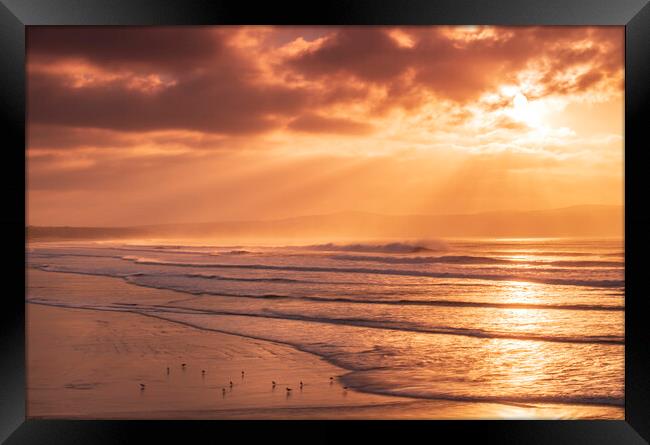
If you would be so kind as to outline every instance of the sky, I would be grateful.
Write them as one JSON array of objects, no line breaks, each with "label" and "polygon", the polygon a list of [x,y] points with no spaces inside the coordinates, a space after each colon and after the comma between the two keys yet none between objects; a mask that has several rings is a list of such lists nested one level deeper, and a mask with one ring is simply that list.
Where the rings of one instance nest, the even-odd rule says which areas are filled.
[{"label": "sky", "polygon": [[265,27],[27,27],[27,220],[29,225],[116,226],[146,224],[271,219],[357,210],[385,214],[455,214],[508,210],[536,210],[588,204],[623,205],[624,27]]}]

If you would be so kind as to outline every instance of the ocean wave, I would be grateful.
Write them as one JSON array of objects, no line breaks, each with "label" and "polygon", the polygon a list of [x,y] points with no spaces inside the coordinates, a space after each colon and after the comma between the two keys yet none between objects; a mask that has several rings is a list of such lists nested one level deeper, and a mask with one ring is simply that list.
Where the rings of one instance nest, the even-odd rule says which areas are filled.
[{"label": "ocean wave", "polygon": [[624,280],[597,280],[525,276],[521,274],[492,274],[424,271],[416,270],[358,268],[312,266],[303,266],[252,264],[197,263],[190,263],[176,262],[152,259],[131,257],[127,256],[122,259],[142,264],[183,267],[262,270],[294,271],[301,272],[316,272],[389,275],[435,278],[462,279],[527,282],[555,285],[566,285],[605,288],[615,288],[624,286]]},{"label": "ocean wave", "polygon": [[62,307],[68,307],[80,309],[115,311],[126,311],[147,314],[165,313],[191,315],[209,315],[273,319],[348,326],[375,329],[411,332],[436,335],[453,335],[477,338],[500,339],[565,343],[617,345],[624,345],[624,338],[616,335],[586,336],[577,337],[518,332],[501,332],[476,329],[441,326],[431,326],[385,319],[343,318],[337,318],[310,316],[300,314],[284,313],[268,310],[264,310],[260,312],[241,312],[225,310],[216,310],[173,305],[154,304],[150,305],[127,303],[116,303],[105,305],[98,305],[50,301],[36,297],[30,297],[26,301],[30,303]]},{"label": "ocean wave", "polygon": [[[242,282],[259,282],[282,283],[302,283],[321,284],[325,284],[324,282],[305,280],[294,279],[278,277],[249,278],[241,277],[229,277],[211,274],[203,274],[197,273],[195,274],[186,274],[180,275],[190,278],[198,278],[212,280]],[[165,275],[168,276],[176,276],[174,275]]]},{"label": "ocean wave", "polygon": [[550,256],[555,257],[555,256],[578,257],[623,257],[625,252],[600,252],[568,251],[537,250],[523,249],[521,250],[492,250],[480,252],[488,254],[503,256],[521,255],[530,256]]},{"label": "ocean wave", "polygon": [[157,251],[163,251],[168,250],[173,251],[186,249],[202,249],[194,252],[204,252],[209,249],[211,250],[216,249],[234,249],[242,247],[238,245],[213,245],[191,244],[179,244],[175,245],[167,244],[123,244],[122,246],[126,248],[134,248],[139,249],[143,248],[148,249],[154,249]]},{"label": "ocean wave", "polygon": [[61,252],[57,253],[43,252],[37,252],[33,253],[30,253],[29,258],[46,258],[69,257],[74,257],[105,258],[122,259],[125,257],[118,255],[96,254],[74,253],[69,253]]},{"label": "ocean wave", "polygon": [[544,263],[554,266],[571,267],[617,267],[621,268],[625,266],[625,262],[615,261],[602,261],[592,260],[590,261],[552,261]]},{"label": "ocean wave", "polygon": [[253,253],[253,252],[246,250],[239,249],[237,250],[233,250],[217,253],[220,255],[245,255]]},{"label": "ocean wave", "polygon": [[[524,309],[602,311],[625,311],[625,305],[569,304],[502,303],[473,301],[410,299],[401,298],[395,299],[383,299],[317,296],[303,295],[293,295],[270,293],[253,294],[245,293],[237,293],[199,289],[189,289],[184,286],[176,286],[172,284],[165,284],[145,283],[136,279],[138,278],[162,276],[157,274],[139,272],[133,273],[112,273],[105,271],[81,271],[59,268],[48,265],[41,265],[33,267],[47,272],[65,273],[96,276],[105,276],[123,279],[132,284],[143,287],[179,292],[194,295],[205,295],[236,298],[255,299],[301,300],[325,303],[341,303],[383,305],[412,306],[469,307],[505,309]],[[174,275],[164,274],[165,277],[185,277],[211,279],[229,281],[256,282],[305,283],[320,283],[316,281],[304,280],[296,280],[272,277],[268,278],[256,278],[224,277],[215,275],[189,274]],[[359,283],[333,282],[329,282],[325,284],[361,284]],[[617,293],[612,296],[622,296]]]},{"label": "ocean wave", "polygon": [[527,309],[560,310],[601,311],[623,311],[626,307],[618,305],[574,304],[562,304],[506,303],[448,300],[403,299],[405,298],[393,299],[353,298],[345,297],[329,297],[302,295],[291,295],[271,293],[252,294],[246,293],[237,293],[217,291],[211,291],[199,289],[191,290],[184,287],[167,284],[163,285],[158,285],[151,283],[144,283],[131,280],[126,279],[133,284],[145,287],[170,290],[197,295],[206,295],[226,297],[269,300],[267,299],[289,300],[310,301],[320,303],[339,303],[381,305],[414,306],[457,307],[491,308],[498,309]]},{"label": "ocean wave", "polygon": [[413,253],[439,251],[447,250],[447,245],[441,241],[425,241],[417,244],[398,242],[383,244],[366,244],[362,243],[348,244],[339,244],[329,243],[316,245],[302,246],[298,248],[301,249],[319,251],[340,251],[363,252],[386,253]]},{"label": "ocean wave", "polygon": [[491,257],[465,256],[420,256],[416,257],[382,256],[344,255],[334,255],[329,258],[336,260],[349,261],[378,262],[392,264],[433,264],[437,263],[448,264],[510,264],[514,261]]},{"label": "ocean wave", "polygon": [[172,250],[184,248],[190,246],[184,245],[173,245],[167,244],[163,245],[157,244],[125,244],[126,247],[155,249],[162,250],[167,250],[171,249]]},{"label": "ocean wave", "polygon": [[455,335],[479,338],[508,339],[517,340],[540,341],[566,343],[611,344],[624,345],[623,337],[610,335],[573,337],[517,332],[497,332],[478,329],[462,328],[442,326],[430,326],[384,319],[344,318],[315,317],[298,314],[281,313],[267,310],[263,314],[251,313],[232,313],[219,315],[235,315],[292,320],[319,323],[354,326],[377,329],[392,330],[430,334]]},{"label": "ocean wave", "polygon": [[150,247],[109,247],[108,249],[112,250],[134,252],[152,252],[162,254],[171,254],[205,256],[209,255],[211,253],[208,251],[190,250],[181,250],[174,248],[177,246],[154,246]]},{"label": "ocean wave", "polygon": [[349,261],[374,262],[393,264],[449,264],[472,265],[526,265],[576,267],[623,267],[625,263],[614,261],[544,261],[532,260],[534,261],[508,259],[496,257],[472,256],[463,255],[461,256],[426,256],[410,257],[388,256],[343,255],[334,255],[329,258],[336,260]]},{"label": "ocean wave", "polygon": [[342,383],[359,391],[374,394],[430,400],[441,400],[478,403],[523,404],[567,404],[613,406],[624,406],[624,399],[619,397],[602,395],[591,396],[582,394],[572,395],[513,395],[487,394],[483,395],[477,394],[449,393],[411,386],[407,387],[391,386],[390,384],[368,381],[364,371],[355,371],[340,377]]}]

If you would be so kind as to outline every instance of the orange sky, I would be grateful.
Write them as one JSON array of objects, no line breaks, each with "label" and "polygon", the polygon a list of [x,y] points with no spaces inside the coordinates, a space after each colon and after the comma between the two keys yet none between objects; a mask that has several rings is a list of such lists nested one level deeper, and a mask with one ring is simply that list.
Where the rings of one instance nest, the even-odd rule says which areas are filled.
[{"label": "orange sky", "polygon": [[623,204],[623,27],[341,27],[250,27],[138,28],[29,27],[27,36],[28,112],[28,225],[118,225],[273,218],[354,210],[391,214],[448,214],[510,209],[519,210],[552,208],[581,204]]}]

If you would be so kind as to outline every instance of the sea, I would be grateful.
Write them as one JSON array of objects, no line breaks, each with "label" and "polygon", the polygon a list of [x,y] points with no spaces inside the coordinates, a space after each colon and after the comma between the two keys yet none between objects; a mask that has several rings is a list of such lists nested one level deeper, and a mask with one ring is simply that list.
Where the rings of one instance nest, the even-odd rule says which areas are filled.
[{"label": "sea", "polygon": [[133,296],[90,292],[80,296],[63,287],[28,287],[27,303],[94,310],[137,313],[203,329],[283,344],[316,355],[346,370],[341,381],[352,390],[411,398],[532,405],[546,403],[624,406],[625,279],[623,240],[617,239],[535,238],[492,239],[396,240],[295,243],[172,242],[158,240],[34,243],[27,245],[27,267],[52,272],[115,277],[135,286],[176,291],[179,298],[171,301],[146,301]]}]

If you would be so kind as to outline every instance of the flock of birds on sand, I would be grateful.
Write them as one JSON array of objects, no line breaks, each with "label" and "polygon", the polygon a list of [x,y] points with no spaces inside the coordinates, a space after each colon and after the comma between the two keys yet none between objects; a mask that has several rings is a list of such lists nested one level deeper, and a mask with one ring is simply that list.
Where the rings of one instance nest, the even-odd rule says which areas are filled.
[{"label": "flock of birds on sand", "polygon": [[[146,387],[146,384],[140,382],[139,386],[141,391],[144,391]],[[286,389],[287,396],[292,392],[292,388],[287,386]],[[275,389],[277,385],[276,381],[271,381],[272,389]],[[334,377],[329,377],[330,386],[334,383]],[[188,365],[182,362],[181,367],[184,371]],[[228,386],[232,389],[234,385],[231,379]],[[222,395],[225,396],[226,394],[226,390],[225,386],[222,390]],[[300,381],[299,384],[301,391],[304,385],[302,381]],[[167,375],[171,374],[170,373],[170,367],[167,367],[166,370]],[[241,372],[242,380],[245,376],[245,371],[242,370]],[[343,390],[346,391],[348,390],[348,386],[343,386]],[[202,370],[201,373],[204,378],[206,371]]]}]

